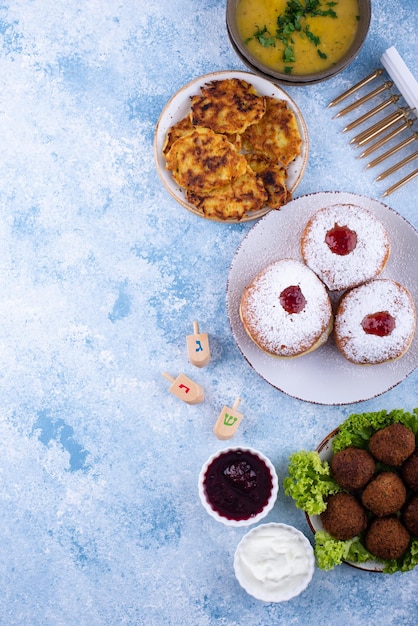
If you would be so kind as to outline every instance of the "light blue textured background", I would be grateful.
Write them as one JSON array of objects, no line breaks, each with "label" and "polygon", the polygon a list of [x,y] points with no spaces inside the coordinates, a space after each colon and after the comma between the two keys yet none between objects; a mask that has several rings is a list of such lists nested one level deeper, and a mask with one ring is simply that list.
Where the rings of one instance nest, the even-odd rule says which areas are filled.
[{"label": "light blue textured background", "polygon": [[[235,548],[245,530],[227,528],[208,517],[197,497],[197,475],[204,460],[221,446],[211,431],[218,412],[240,394],[245,418],[233,443],[255,446],[271,458],[282,481],[291,451],[312,448],[351,412],[416,407],[417,371],[386,395],[352,406],[318,406],[292,399],[269,386],[245,362],[231,336],[225,308],[225,283],[233,254],[252,224],[228,225],[208,222],[179,207],[162,186],[153,162],[153,134],[159,115],[169,98],[185,83],[212,70],[245,69],[232,50],[225,31],[225,2],[220,0],[101,0],[5,0],[0,5],[0,622],[6,626],[199,626],[340,625],[407,626],[416,623],[418,611],[418,571],[392,577],[361,572],[344,565],[329,573],[316,570],[311,585],[301,596],[283,604],[266,604],[249,597],[235,581],[232,564]],[[327,190],[352,191],[378,198],[387,185],[373,183],[376,172],[364,171],[327,105],[331,99],[377,67],[383,50],[394,44],[418,78],[418,6],[415,0],[374,0],[371,30],[360,56],[342,75],[316,86],[288,88],[308,123],[311,142],[309,164],[296,195]],[[168,393],[161,371],[184,372],[206,387],[204,404],[189,407]],[[195,318],[210,337],[213,358],[207,369],[193,370],[185,355],[185,340]],[[418,179],[389,198],[387,203],[417,227]],[[267,520],[293,524],[312,538],[303,515],[282,492]]]}]

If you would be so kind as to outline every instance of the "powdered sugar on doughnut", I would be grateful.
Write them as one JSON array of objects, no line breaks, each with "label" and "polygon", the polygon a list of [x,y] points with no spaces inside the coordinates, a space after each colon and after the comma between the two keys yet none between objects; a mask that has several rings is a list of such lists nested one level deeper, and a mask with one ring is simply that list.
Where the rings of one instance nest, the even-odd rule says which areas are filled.
[{"label": "powdered sugar on doughnut", "polygon": [[[250,335],[262,349],[272,354],[287,357],[296,356],[310,349],[318,340],[330,324],[332,313],[330,300],[325,287],[315,274],[305,265],[299,261],[291,259],[283,259],[272,264],[258,274],[251,284],[245,290],[241,303],[241,315],[245,326]],[[280,293],[289,286],[299,286],[306,300],[305,306],[300,313],[288,313],[280,303]]]},{"label": "powdered sugar on doughnut", "polygon": [[[387,261],[390,251],[390,243],[388,235],[382,223],[371,213],[365,209],[351,204],[337,204],[318,210],[308,222],[302,235],[301,248],[303,258],[309,267],[317,274],[330,290],[343,290],[360,284],[377,276],[383,269]],[[331,251],[325,240],[327,234],[335,225],[346,226],[357,234],[357,243],[354,249],[349,254],[341,256]]]},{"label": "powdered sugar on doughnut", "polygon": [[[342,299],[336,313],[335,322],[335,337],[337,345],[345,357],[352,362],[360,364],[374,364],[381,363],[398,358],[406,352],[410,345],[415,331],[416,319],[416,314],[414,302],[408,290],[397,282],[389,279],[376,279],[347,292]],[[383,337],[367,333],[363,330],[362,321],[368,315],[383,311],[388,313],[395,319],[395,327],[389,335]]]}]

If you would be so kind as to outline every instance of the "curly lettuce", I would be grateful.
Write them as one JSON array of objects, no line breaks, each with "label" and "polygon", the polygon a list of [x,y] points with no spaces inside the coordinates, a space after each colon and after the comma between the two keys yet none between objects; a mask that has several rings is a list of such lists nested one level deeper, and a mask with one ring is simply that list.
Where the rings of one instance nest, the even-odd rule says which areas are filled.
[{"label": "curly lettuce", "polygon": [[379,559],[366,550],[359,537],[355,537],[349,540],[343,541],[335,539],[328,533],[324,531],[317,531],[315,535],[315,540],[314,553],[318,567],[323,570],[328,571],[346,561],[354,563],[364,563],[370,560],[382,563],[383,569],[383,573],[392,574],[398,572],[406,572],[415,568],[418,564],[418,538],[412,540],[409,548],[405,554],[399,559],[387,560]]},{"label": "curly lettuce", "polygon": [[315,544],[314,551],[318,567],[323,570],[330,570],[345,561],[350,561],[358,563],[363,563],[371,559],[376,558],[368,552],[357,537],[344,541],[335,539],[328,533],[324,531],[317,531],[315,534]]},{"label": "curly lettuce", "polygon": [[397,422],[401,423],[412,430],[417,438],[418,436],[418,408],[415,408],[412,413],[399,409],[395,409],[389,412],[385,410],[374,412],[350,415],[340,426],[337,433],[332,442],[333,451],[337,452],[350,446],[361,448],[367,448],[370,437],[378,430]]},{"label": "curly lettuce", "polygon": [[390,560],[385,562],[387,564],[384,569],[384,573],[391,574],[397,572],[406,572],[411,570],[415,568],[418,564],[418,538],[414,538],[411,542],[409,548],[405,554],[399,559]]},{"label": "curly lettuce", "polygon": [[313,451],[300,451],[292,454],[289,460],[288,475],[284,480],[284,490],[285,494],[293,498],[297,507],[305,511],[310,515],[314,515],[319,514],[326,509],[326,499],[328,495],[335,493],[341,490],[336,481],[332,478],[328,462],[321,460],[318,453]]}]

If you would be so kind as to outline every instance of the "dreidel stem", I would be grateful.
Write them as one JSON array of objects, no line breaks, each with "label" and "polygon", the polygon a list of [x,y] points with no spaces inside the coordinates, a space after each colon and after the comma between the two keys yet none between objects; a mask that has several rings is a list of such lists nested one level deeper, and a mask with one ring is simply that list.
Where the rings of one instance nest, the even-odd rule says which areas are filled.
[{"label": "dreidel stem", "polygon": [[238,397],[235,401],[232,407],[233,410],[237,410],[241,402],[241,398]]},{"label": "dreidel stem", "polygon": [[163,377],[167,379],[168,380],[173,383],[175,382],[175,378],[168,373],[164,371],[165,372],[162,372]]}]

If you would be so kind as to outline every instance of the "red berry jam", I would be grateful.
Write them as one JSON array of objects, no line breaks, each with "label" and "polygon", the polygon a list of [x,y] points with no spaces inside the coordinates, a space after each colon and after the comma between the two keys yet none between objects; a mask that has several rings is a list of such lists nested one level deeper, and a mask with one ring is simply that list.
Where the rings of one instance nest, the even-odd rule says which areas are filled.
[{"label": "red berry jam", "polygon": [[261,458],[246,450],[231,450],[221,454],[212,461],[207,470],[204,477],[204,488],[207,499],[212,508],[220,515],[230,520],[246,520],[259,514],[267,504],[273,489],[273,480],[269,469]]},{"label": "red berry jam", "polygon": [[367,315],[362,321],[362,326],[365,333],[375,335],[382,337],[389,336],[395,327],[395,320],[387,311],[383,311]]},{"label": "red berry jam", "polygon": [[287,313],[300,313],[304,308],[306,304],[306,300],[299,286],[289,286],[283,290],[280,294],[279,299],[282,306]]},{"label": "red berry jam", "polygon": [[345,256],[354,250],[357,244],[357,237],[356,232],[352,231],[346,226],[340,226],[335,224],[333,228],[326,233],[325,241],[331,251],[332,252],[340,256]]}]

